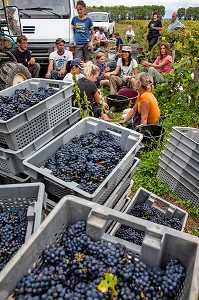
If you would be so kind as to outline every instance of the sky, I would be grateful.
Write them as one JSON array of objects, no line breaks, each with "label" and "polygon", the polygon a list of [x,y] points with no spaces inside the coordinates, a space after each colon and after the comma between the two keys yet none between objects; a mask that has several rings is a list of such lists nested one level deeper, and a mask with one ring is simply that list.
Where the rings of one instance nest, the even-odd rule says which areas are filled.
[{"label": "sky", "polygon": [[[147,0],[134,0],[133,2],[129,1],[130,4],[130,2],[134,4],[132,4],[126,5],[128,6],[132,6],[151,5],[161,5],[165,6],[166,12],[164,18],[170,18],[172,13],[173,12],[178,10],[178,8],[185,7],[183,8],[194,7],[198,7],[199,5],[199,0],[193,0],[189,1],[181,0]],[[113,6],[124,5],[124,0],[108,0],[110,1],[104,0],[100,0],[102,1],[96,0],[85,0],[87,6]]]}]

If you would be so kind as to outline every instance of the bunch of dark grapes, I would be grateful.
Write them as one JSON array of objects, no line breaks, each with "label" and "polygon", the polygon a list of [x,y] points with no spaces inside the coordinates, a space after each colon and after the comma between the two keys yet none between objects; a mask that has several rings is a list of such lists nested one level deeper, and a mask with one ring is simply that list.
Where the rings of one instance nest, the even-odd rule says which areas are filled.
[{"label": "bunch of dark grapes", "polygon": [[73,181],[77,183],[81,189],[90,193],[94,192],[116,166],[120,160],[124,157],[126,153],[118,144],[110,133],[105,131],[99,131],[99,134],[87,133],[72,139],[66,144],[59,148],[56,152],[53,157],[48,158],[45,167],[51,170],[53,175],[66,182],[70,182]]},{"label": "bunch of dark grapes", "polygon": [[180,220],[177,218],[172,218],[170,219],[164,216],[164,215],[161,211],[156,208],[152,206],[150,206],[146,203],[144,203],[140,205],[136,205],[127,213],[130,215],[144,219],[152,222],[170,227],[180,231],[182,229],[182,225]]},{"label": "bunch of dark grapes", "polygon": [[[43,253],[41,257],[42,260],[37,269],[33,270],[31,274],[25,276],[17,285],[14,296],[16,300],[109,300],[141,300],[145,299],[158,300],[173,300],[181,287],[185,278],[185,271],[180,262],[175,259],[167,263],[164,269],[157,267],[149,267],[142,261],[136,261],[127,256],[127,251],[125,247],[119,244],[113,244],[103,241],[91,241],[89,237],[84,240],[85,245],[82,249],[82,252],[77,252],[77,245],[72,248],[67,246],[68,242],[71,244],[72,239],[86,235],[86,222],[80,221],[75,224],[68,227],[62,237],[61,242],[56,245],[51,245]],[[101,290],[99,287],[103,282],[106,283]],[[111,277],[117,280],[110,284]]]},{"label": "bunch of dark grapes", "polygon": [[7,263],[24,243],[25,241],[26,232],[28,220],[27,219],[27,212],[25,209],[17,208],[11,208],[0,213],[0,270],[2,270]]},{"label": "bunch of dark grapes", "polygon": [[116,233],[116,237],[123,239],[136,244],[141,246],[145,235],[145,232],[141,230],[136,229],[122,224],[119,229],[118,229]]},{"label": "bunch of dark grapes", "polygon": [[0,119],[6,121],[18,114],[22,112],[40,102],[56,93],[56,89],[50,88],[39,87],[37,91],[33,90],[31,91],[26,88],[24,89],[16,89],[14,93],[10,96],[0,96]]}]

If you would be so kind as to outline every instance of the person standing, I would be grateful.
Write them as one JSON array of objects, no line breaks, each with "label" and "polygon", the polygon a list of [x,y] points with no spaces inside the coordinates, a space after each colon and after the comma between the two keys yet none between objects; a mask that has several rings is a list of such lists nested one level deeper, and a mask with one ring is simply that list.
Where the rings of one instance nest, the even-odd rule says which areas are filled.
[{"label": "person standing", "polygon": [[32,76],[32,78],[37,78],[39,77],[40,67],[39,63],[36,62],[35,58],[31,57],[31,53],[29,49],[27,48],[28,44],[28,40],[26,36],[24,35],[20,35],[22,36],[18,36],[16,42],[17,40],[17,47],[10,51],[15,56],[18,63],[22,63],[25,67],[27,67]]},{"label": "person standing", "polygon": [[149,48],[148,46],[148,51],[151,51],[153,47],[157,42],[160,35],[160,30],[162,30],[163,29],[162,24],[162,22],[158,19],[158,15],[157,11],[154,11],[153,13],[153,17],[151,21],[149,22],[147,32],[146,39],[148,40]]},{"label": "person standing", "polygon": [[65,41],[61,38],[57,38],[55,43],[56,43],[57,50],[50,53],[49,59],[49,63],[47,72],[45,76],[46,78],[50,78],[58,80],[62,80],[67,73],[67,63],[73,60],[73,55],[71,51],[65,49]]},{"label": "person standing", "polygon": [[168,27],[168,32],[171,32],[177,30],[182,30],[186,27],[177,19],[177,12],[173,12],[172,15],[172,19],[170,25]]},{"label": "person standing", "polygon": [[85,63],[92,59],[92,55],[93,51],[92,52],[93,47],[93,43],[95,38],[95,35],[94,28],[92,20],[88,17],[86,15],[86,5],[84,1],[82,0],[78,0],[80,1],[77,1],[76,9],[77,9],[78,16],[74,16],[71,23],[75,31],[75,41],[76,45],[75,52],[75,58],[78,58]]}]

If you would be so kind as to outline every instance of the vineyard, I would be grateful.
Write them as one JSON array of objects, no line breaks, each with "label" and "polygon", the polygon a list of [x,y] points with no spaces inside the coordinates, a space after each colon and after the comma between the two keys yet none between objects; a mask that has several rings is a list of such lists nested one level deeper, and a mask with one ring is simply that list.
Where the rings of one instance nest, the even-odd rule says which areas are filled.
[{"label": "vineyard", "polygon": [[[173,126],[192,127],[199,128],[199,82],[193,82],[193,74],[196,68],[199,51],[199,21],[183,21],[185,26],[185,30],[168,34],[167,30],[170,20],[164,20],[163,25],[162,36],[164,40],[169,42],[172,48],[175,48],[175,61],[173,64],[174,72],[167,76],[166,83],[157,85],[154,92],[158,100],[161,111],[167,118],[163,121],[163,125],[166,129],[166,133],[163,145],[159,145],[157,148],[150,151],[144,152],[140,155],[141,161],[140,167],[133,178],[135,183],[133,188],[135,192],[141,186],[174,203],[186,210],[189,214],[188,225],[185,231],[199,236],[199,222],[198,220],[199,212],[198,208],[191,206],[189,201],[183,201],[171,192],[165,184],[156,178],[159,157]],[[148,21],[141,21],[136,20],[132,21],[125,21],[116,24],[116,29],[124,39],[128,25],[131,24],[135,34],[136,42],[139,48],[143,48],[143,52],[137,56],[146,60],[157,58],[158,53],[158,49],[162,40],[152,49],[151,53],[147,53],[148,44],[145,38],[147,29]],[[113,113],[116,121],[120,120],[120,115]],[[142,69],[140,63],[138,68]]]}]

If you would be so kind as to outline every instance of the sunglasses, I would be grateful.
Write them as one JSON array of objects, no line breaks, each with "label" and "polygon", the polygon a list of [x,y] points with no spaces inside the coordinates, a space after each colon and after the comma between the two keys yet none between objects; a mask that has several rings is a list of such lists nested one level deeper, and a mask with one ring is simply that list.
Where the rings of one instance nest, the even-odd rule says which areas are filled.
[{"label": "sunglasses", "polygon": [[129,53],[129,51],[122,50],[122,53]]}]

